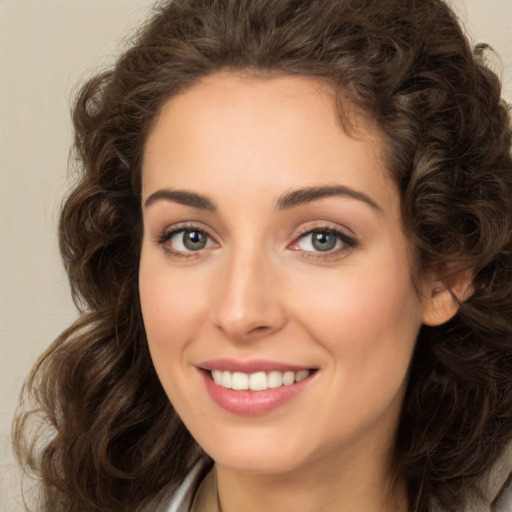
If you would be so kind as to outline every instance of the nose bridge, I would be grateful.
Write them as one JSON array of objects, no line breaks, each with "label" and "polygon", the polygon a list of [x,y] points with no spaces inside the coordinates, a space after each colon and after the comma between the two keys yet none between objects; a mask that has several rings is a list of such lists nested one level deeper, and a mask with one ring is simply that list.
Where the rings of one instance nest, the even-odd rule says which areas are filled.
[{"label": "nose bridge", "polygon": [[275,274],[277,270],[265,248],[253,241],[247,241],[238,246],[234,246],[227,252],[219,279],[219,285],[212,309],[213,321],[216,326],[232,339],[242,341],[269,334],[278,330],[284,325],[285,321],[284,309],[279,298],[279,291]]}]

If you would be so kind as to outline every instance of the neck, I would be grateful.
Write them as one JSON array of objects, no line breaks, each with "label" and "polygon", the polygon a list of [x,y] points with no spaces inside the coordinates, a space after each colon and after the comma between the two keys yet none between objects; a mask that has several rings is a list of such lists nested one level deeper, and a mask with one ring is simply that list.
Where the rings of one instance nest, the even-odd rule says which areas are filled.
[{"label": "neck", "polygon": [[307,470],[298,470],[280,474],[254,474],[237,472],[219,465],[215,467],[220,512],[234,512],[242,510],[246,512],[308,512],[312,511],[333,512],[359,512],[363,510],[370,512],[407,512],[405,485],[402,481],[393,477],[388,457],[379,457],[374,451],[372,460],[355,457],[349,454],[340,461],[339,453],[336,458],[313,462],[307,466]]}]

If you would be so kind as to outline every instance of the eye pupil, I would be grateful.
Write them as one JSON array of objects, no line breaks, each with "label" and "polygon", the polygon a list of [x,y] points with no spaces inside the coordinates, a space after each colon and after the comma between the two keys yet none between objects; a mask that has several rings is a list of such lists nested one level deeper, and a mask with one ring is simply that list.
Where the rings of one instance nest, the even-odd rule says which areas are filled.
[{"label": "eye pupil", "polygon": [[314,248],[319,251],[325,251],[332,250],[336,246],[337,240],[336,236],[330,233],[324,232],[314,232],[312,235],[312,243]]},{"label": "eye pupil", "polygon": [[183,232],[183,245],[189,250],[199,250],[205,248],[207,240],[206,235],[200,231],[192,230]]}]

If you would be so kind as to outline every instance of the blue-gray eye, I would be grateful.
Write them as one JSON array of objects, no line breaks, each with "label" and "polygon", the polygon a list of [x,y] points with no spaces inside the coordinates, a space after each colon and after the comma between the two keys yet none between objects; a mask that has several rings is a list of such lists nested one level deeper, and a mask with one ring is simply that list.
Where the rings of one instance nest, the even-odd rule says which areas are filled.
[{"label": "blue-gray eye", "polygon": [[316,229],[308,232],[300,236],[294,245],[295,249],[307,252],[326,252],[341,248],[342,246],[346,244],[350,245],[349,241],[339,232],[327,229]]},{"label": "blue-gray eye", "polygon": [[202,231],[195,229],[183,229],[172,234],[169,240],[173,250],[184,252],[202,250],[210,245],[210,241],[208,235]]},{"label": "blue-gray eye", "polygon": [[313,247],[318,251],[327,251],[331,250],[335,248],[339,240],[337,236],[332,233],[326,232],[314,232],[311,234],[312,238],[311,242]]}]

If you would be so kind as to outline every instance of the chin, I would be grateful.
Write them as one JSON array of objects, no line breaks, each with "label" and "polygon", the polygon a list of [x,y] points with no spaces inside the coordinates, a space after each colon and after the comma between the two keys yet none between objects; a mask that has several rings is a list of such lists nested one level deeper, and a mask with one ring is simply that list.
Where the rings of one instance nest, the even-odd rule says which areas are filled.
[{"label": "chin", "polygon": [[218,465],[240,473],[270,475],[286,474],[296,471],[305,466],[316,456],[325,450],[321,447],[307,447],[307,437],[300,439],[281,434],[272,436],[269,432],[264,433],[256,429],[251,433],[247,432],[242,438],[239,434],[227,435],[222,439],[218,438],[213,443],[210,438],[205,444],[199,443],[208,454]]},{"label": "chin", "polygon": [[302,460],[294,456],[287,457],[286,454],[280,453],[269,454],[269,453],[264,454],[260,453],[255,453],[237,454],[223,453],[216,457],[212,457],[216,464],[239,473],[265,475],[279,475],[291,473],[299,469],[304,464]]}]

